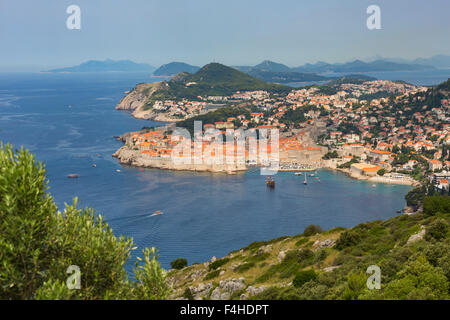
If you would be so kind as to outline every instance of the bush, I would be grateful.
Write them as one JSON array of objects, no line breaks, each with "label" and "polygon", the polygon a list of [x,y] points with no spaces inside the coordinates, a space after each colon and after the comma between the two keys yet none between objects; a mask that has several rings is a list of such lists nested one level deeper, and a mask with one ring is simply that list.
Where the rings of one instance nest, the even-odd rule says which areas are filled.
[{"label": "bush", "polygon": [[315,280],[317,277],[317,275],[314,270],[304,270],[306,271],[302,271],[298,272],[293,281],[293,285],[298,288],[302,286],[306,283],[310,281]]},{"label": "bush", "polygon": [[360,273],[353,273],[349,274],[347,281],[347,285],[344,291],[343,298],[347,300],[357,300],[360,294],[364,293],[363,292],[366,287],[367,276],[361,271]]},{"label": "bush", "polygon": [[172,269],[182,269],[187,266],[188,262],[187,259],[183,258],[180,258],[176,259],[171,262],[170,263]]},{"label": "bush", "polygon": [[215,270],[225,264],[229,262],[230,259],[228,258],[222,258],[224,259],[219,259],[215,261],[214,262],[209,264],[209,270]]},{"label": "bush", "polygon": [[295,243],[296,246],[300,246],[309,242],[310,241],[306,238],[302,238]]},{"label": "bush", "polygon": [[349,230],[342,233],[339,238],[336,242],[336,249],[341,250],[347,247],[358,244],[360,240],[360,236],[356,231],[352,230]]},{"label": "bush", "polygon": [[322,228],[318,225],[309,225],[304,229],[303,236],[310,236],[314,235],[318,233],[322,233],[323,232]]},{"label": "bush", "polygon": [[435,195],[433,196],[429,196],[425,197],[423,204],[423,212],[427,215],[434,215],[438,213],[450,213],[450,197],[448,196]]},{"label": "bush", "polygon": [[[2,264],[0,271],[0,299],[166,299],[170,293],[170,289],[165,280],[166,275],[160,266],[154,249],[144,249],[144,255],[134,269],[134,277],[137,281],[130,281],[124,268],[134,247],[132,240],[122,237],[116,238],[107,223],[91,209],[77,209],[77,198],[60,213],[53,199],[47,192],[47,183],[44,166],[40,163],[26,150],[15,150],[9,145],[0,145],[0,250],[0,260]],[[77,265],[81,271],[80,290],[68,290],[66,283],[68,277],[67,270],[70,265]]]},{"label": "bush", "polygon": [[220,270],[216,270],[209,272],[204,278],[205,281],[208,280],[212,279],[218,276],[219,276],[220,272]]},{"label": "bush", "polygon": [[406,194],[405,198],[407,205],[416,209],[423,203],[425,196],[427,191],[425,186],[420,186],[410,191]]},{"label": "bush", "polygon": [[387,172],[386,171],[384,168],[379,170],[378,169],[377,174],[380,176],[385,176],[383,175]]},{"label": "bush", "polygon": [[183,297],[189,300],[194,300],[194,297],[189,287],[187,288],[186,288],[183,294]]},{"label": "bush", "polygon": [[240,265],[234,269],[234,272],[241,273],[247,271],[255,266],[255,263],[253,262],[249,262],[251,263],[245,263]]},{"label": "bush", "polygon": [[426,229],[425,239],[429,240],[434,239],[438,241],[439,241],[445,238],[448,232],[448,224],[444,219],[440,219],[431,223]]}]

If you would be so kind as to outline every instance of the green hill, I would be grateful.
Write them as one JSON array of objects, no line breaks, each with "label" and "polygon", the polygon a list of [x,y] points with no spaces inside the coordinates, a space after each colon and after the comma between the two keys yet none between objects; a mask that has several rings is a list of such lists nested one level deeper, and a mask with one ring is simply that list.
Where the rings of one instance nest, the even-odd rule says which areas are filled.
[{"label": "green hill", "polygon": [[189,82],[194,82],[208,90],[212,93],[228,95],[238,90],[244,91],[245,90],[266,90],[272,92],[283,92],[290,91],[291,88],[284,86],[270,84],[230,67],[217,63],[212,63],[207,65],[206,65],[193,75],[185,80]]},{"label": "green hill", "polygon": [[156,100],[180,100],[184,98],[191,100],[197,100],[201,97],[216,96],[227,96],[231,95],[237,91],[265,90],[271,93],[275,93],[284,94],[289,92],[292,88],[282,85],[267,83],[235,69],[218,63],[211,63],[206,65],[194,74],[190,75],[185,73],[180,77],[176,76],[174,79],[164,83],[162,87],[149,96],[146,105],[146,109],[150,108]]}]

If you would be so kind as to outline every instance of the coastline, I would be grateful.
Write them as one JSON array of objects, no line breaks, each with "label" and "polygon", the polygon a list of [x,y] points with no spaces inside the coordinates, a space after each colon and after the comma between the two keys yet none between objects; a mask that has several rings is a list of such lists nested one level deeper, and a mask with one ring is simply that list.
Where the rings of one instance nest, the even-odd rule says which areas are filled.
[{"label": "coastline", "polygon": [[[220,173],[233,174],[242,173],[248,170],[248,166],[244,164],[240,165],[236,164],[216,164],[212,165],[206,164],[175,164],[170,157],[165,158],[157,157],[149,157],[142,155],[139,150],[131,150],[128,146],[124,145],[113,154],[112,156],[118,159],[119,163],[129,165],[135,167],[152,168],[164,170],[186,171]],[[333,168],[322,166],[314,169],[278,169],[279,172],[307,172],[319,170],[321,169],[339,172],[345,174],[352,179],[366,181],[374,183],[386,183],[391,184],[406,185],[414,187],[420,184],[420,183],[411,179],[407,180],[403,180],[380,176],[373,176],[373,177],[357,175],[352,174],[349,169]]]},{"label": "coastline", "polygon": [[416,181],[411,179],[409,180],[403,180],[380,176],[365,176],[352,174],[350,170],[349,169],[333,168],[329,168],[325,167],[322,169],[325,169],[337,171],[345,174],[349,177],[356,180],[364,180],[369,182],[378,183],[398,184],[401,185],[416,186],[420,184],[420,183]]}]

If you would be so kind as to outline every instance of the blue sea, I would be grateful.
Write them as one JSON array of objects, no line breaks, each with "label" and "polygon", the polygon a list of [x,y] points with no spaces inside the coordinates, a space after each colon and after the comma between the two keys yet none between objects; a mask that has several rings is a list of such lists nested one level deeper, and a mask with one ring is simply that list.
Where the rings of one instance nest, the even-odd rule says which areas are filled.
[{"label": "blue sea", "polygon": [[[137,168],[122,166],[111,155],[123,144],[113,138],[125,132],[137,130],[145,126],[158,125],[156,122],[133,119],[129,113],[114,110],[115,105],[136,83],[158,81],[143,73],[67,74],[14,73],[0,75],[0,141],[28,148],[46,165],[51,193],[60,207],[78,197],[80,206],[92,207],[105,216],[116,235],[130,236],[140,248],[152,246],[159,248],[161,262],[166,269],[174,258],[185,257],[190,263],[207,261],[213,256],[221,257],[252,242],[301,233],[308,224],[318,224],[327,229],[338,226],[349,227],[368,221],[392,217],[405,205],[404,196],[410,188],[406,186],[379,184],[373,187],[371,183],[353,180],[342,174],[330,171],[319,171],[320,183],[313,179],[305,186],[302,178],[290,173],[279,173],[276,177],[276,189],[267,189],[263,178],[256,169],[240,175],[164,171],[153,169],[141,171]],[[79,179],[67,179],[67,174],[78,173]],[[162,215],[150,216],[155,210],[163,211]]]},{"label": "blue sea", "polygon": [[[437,85],[450,78],[450,69],[437,69],[433,70],[411,71],[401,71],[379,72],[365,72],[361,73],[361,74],[373,77],[380,80],[390,80],[392,81],[401,80],[405,81],[414,85],[431,86]],[[314,81],[310,82],[292,83],[288,85],[295,87],[299,87],[311,85],[316,84],[322,85],[327,83],[329,81]],[[326,73],[328,74],[323,74],[324,76],[335,77],[339,77],[344,76],[350,73]]]}]

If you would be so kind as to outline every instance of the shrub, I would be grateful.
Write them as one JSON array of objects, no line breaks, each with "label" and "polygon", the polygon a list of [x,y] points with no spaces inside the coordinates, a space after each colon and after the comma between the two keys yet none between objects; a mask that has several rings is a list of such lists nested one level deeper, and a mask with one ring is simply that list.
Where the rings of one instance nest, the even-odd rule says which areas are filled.
[{"label": "shrub", "polygon": [[311,258],[315,255],[314,254],[312,250],[307,248],[304,248],[298,252],[298,257],[300,261],[301,262],[302,262]]},{"label": "shrub", "polygon": [[349,274],[347,281],[347,285],[344,291],[343,298],[347,300],[357,300],[359,296],[363,292],[366,287],[367,276],[361,271],[360,273],[353,273]]},{"label": "shrub", "polygon": [[424,200],[427,191],[425,186],[420,186],[410,191],[406,194],[405,198],[407,205],[412,207],[416,209],[421,205]]},{"label": "shrub", "polygon": [[349,230],[342,233],[339,238],[336,242],[336,249],[341,250],[345,248],[350,246],[355,245],[359,242],[361,237],[360,236],[356,231],[352,230]]},{"label": "shrub", "polygon": [[187,259],[183,258],[180,258],[176,259],[171,262],[170,263],[172,269],[182,269],[187,266],[188,262]]},{"label": "shrub", "polygon": [[324,250],[319,250],[319,252],[318,250],[314,256],[314,263],[320,263],[324,260],[325,260],[327,256],[327,252]]},{"label": "shrub", "polygon": [[434,239],[439,241],[445,238],[447,234],[448,230],[448,223],[443,219],[438,219],[440,220],[433,221],[426,229],[425,239],[429,240]]},{"label": "shrub", "polygon": [[317,233],[321,233],[323,232],[322,228],[318,225],[308,225],[304,230],[303,235],[306,236],[311,236]]},{"label": "shrub", "polygon": [[250,269],[255,266],[255,263],[253,262],[249,262],[251,263],[245,263],[240,265],[234,269],[235,272],[242,273],[249,270]]},{"label": "shrub", "polygon": [[279,288],[272,286],[257,294],[251,297],[252,300],[278,300],[280,296],[281,290],[281,288]]},{"label": "shrub", "polygon": [[385,176],[383,175],[387,172],[386,171],[385,169],[381,169],[377,171],[377,174],[380,176]]},{"label": "shrub", "polygon": [[218,276],[219,276],[220,272],[220,270],[216,270],[209,272],[204,278],[205,281],[208,280],[212,279]]},{"label": "shrub", "polygon": [[209,268],[210,272],[211,270],[215,270],[217,269],[223,265],[229,262],[230,259],[228,258],[222,258],[224,259],[219,259],[211,263],[210,262]]},{"label": "shrub", "polygon": [[302,238],[295,243],[296,246],[300,246],[310,241],[306,238]]},{"label": "shrub", "polygon": [[450,197],[448,196],[435,195],[433,196],[429,196],[425,197],[423,204],[423,212],[427,215],[434,215],[438,213],[450,213]]},{"label": "shrub", "polygon": [[183,297],[189,300],[194,300],[194,297],[189,287],[187,288],[186,288],[183,294]]},{"label": "shrub", "polygon": [[[2,264],[0,271],[0,299],[166,299],[170,293],[170,289],[165,280],[166,276],[157,259],[156,249],[146,249],[134,269],[134,277],[137,281],[130,281],[124,267],[134,246],[132,240],[122,237],[116,238],[111,229],[101,215],[97,215],[93,209],[77,209],[77,198],[60,213],[53,199],[47,192],[47,183],[44,166],[40,163],[35,161],[34,156],[24,149],[15,150],[9,145],[0,145],[0,250],[0,260]],[[68,290],[66,283],[68,277],[67,270],[70,265],[77,265],[81,272],[80,290]]]},{"label": "shrub", "polygon": [[317,277],[317,275],[314,270],[304,270],[306,271],[302,271],[298,272],[293,281],[293,285],[298,288],[302,286],[306,283],[310,281],[315,280]]}]

